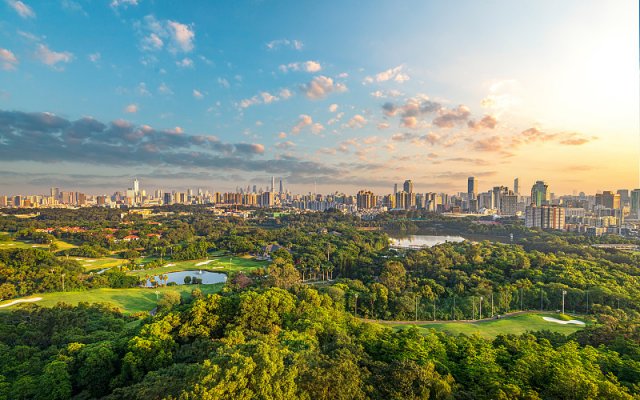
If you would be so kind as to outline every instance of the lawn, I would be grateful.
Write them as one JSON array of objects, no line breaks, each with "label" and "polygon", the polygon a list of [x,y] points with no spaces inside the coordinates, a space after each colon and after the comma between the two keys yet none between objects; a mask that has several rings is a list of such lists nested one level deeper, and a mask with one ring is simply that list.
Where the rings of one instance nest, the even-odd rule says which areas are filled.
[{"label": "lawn", "polygon": [[[467,323],[461,322],[449,322],[418,325],[418,329],[433,329],[445,332],[452,335],[463,334],[469,335],[476,334],[482,337],[491,339],[500,334],[520,334],[529,331],[550,330],[548,331],[557,332],[567,335],[582,329],[582,326],[570,324],[564,325],[544,320],[543,316],[559,318],[558,314],[548,313],[531,313],[529,314],[523,314],[497,320],[486,320],[482,322]],[[415,325],[394,325],[394,328],[403,329]],[[580,317],[575,319],[582,320]]]},{"label": "lawn", "polygon": [[98,258],[88,258],[76,257],[72,256],[69,258],[77,261],[84,267],[87,272],[95,271],[127,264],[129,260],[125,260],[121,258],[110,257]]},{"label": "lawn", "polygon": [[[21,248],[39,248],[48,249],[50,244],[39,244],[29,241],[13,240],[8,233],[4,232],[0,234],[0,250],[4,249]],[[77,247],[76,245],[60,240],[55,239],[54,242],[58,247],[58,251],[67,249]]]},{"label": "lawn", "polygon": [[181,261],[167,261],[164,266],[152,269],[129,272],[133,275],[140,276],[163,274],[171,272],[187,270],[209,270],[215,272],[230,272],[247,271],[268,266],[268,261],[256,261],[250,257],[228,256],[223,257],[213,257],[208,259]]},{"label": "lawn", "polygon": [[[184,299],[189,298],[196,285],[180,285],[182,286],[161,287],[154,289],[142,288],[114,289],[106,288],[75,292],[61,292],[38,294],[37,293],[27,298],[40,297],[43,299],[34,303],[46,307],[50,307],[62,302],[75,305],[81,302],[96,303],[109,303],[119,308],[125,313],[132,313],[144,311],[149,311],[156,307],[158,296],[162,296],[162,293],[170,291],[179,292]],[[197,285],[204,294],[218,293],[225,284],[216,284],[214,285]],[[21,305],[15,305],[4,308],[0,308],[0,312],[21,307]],[[10,302],[6,301],[1,304]]]}]

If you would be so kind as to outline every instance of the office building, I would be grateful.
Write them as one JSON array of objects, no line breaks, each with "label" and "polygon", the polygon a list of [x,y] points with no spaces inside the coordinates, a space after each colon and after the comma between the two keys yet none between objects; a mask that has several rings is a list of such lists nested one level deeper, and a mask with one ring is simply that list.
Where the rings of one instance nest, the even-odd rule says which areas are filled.
[{"label": "office building", "polygon": [[640,189],[635,189],[631,191],[630,196],[630,201],[631,215],[637,219],[640,219]]},{"label": "office building", "polygon": [[517,176],[514,180],[513,191],[515,195],[519,195],[520,192],[518,191],[520,190],[519,179]]},{"label": "office building", "polygon": [[600,206],[604,208],[615,209],[621,209],[620,194],[609,191],[604,191],[600,194],[596,194],[595,201],[595,206]]},{"label": "office building", "polygon": [[537,181],[532,187],[531,192],[531,204],[539,207],[545,205],[550,205],[550,193],[548,185],[543,181]]},{"label": "office building", "polygon": [[406,180],[404,183],[403,188],[405,192],[409,193],[413,193],[413,184],[412,180]]},{"label": "office building", "polygon": [[551,229],[560,230],[564,230],[565,226],[565,210],[563,207],[546,205],[538,206],[532,204],[532,205],[526,207],[525,214],[525,223],[526,227],[531,228]]}]

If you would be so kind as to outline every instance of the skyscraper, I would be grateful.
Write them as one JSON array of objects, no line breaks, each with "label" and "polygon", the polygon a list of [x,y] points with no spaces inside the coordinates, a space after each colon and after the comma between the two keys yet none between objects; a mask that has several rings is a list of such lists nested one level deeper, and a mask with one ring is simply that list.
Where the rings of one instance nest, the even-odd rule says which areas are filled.
[{"label": "skyscraper", "polygon": [[279,181],[279,192],[280,194],[284,193],[283,182],[283,181],[281,178]]},{"label": "skyscraper", "polygon": [[413,193],[413,184],[412,180],[405,180],[403,187],[404,191],[408,193]]},{"label": "skyscraper", "polygon": [[547,184],[543,181],[538,181],[532,186],[531,193],[531,204],[538,206],[546,205],[550,204],[550,192]]},{"label": "skyscraper", "polygon": [[519,195],[519,179],[517,176],[514,180],[514,184],[513,189],[515,195]]},{"label": "skyscraper", "polygon": [[276,177],[272,176],[271,181],[270,192],[272,192],[273,194],[275,187],[275,178]]},{"label": "skyscraper", "polygon": [[468,200],[475,200],[477,196],[477,181],[475,177],[469,177],[468,180]]},{"label": "skyscraper", "polygon": [[361,210],[366,209],[370,209],[375,207],[375,195],[370,191],[361,190],[357,194],[357,207]]},{"label": "skyscraper", "polygon": [[631,215],[638,219],[640,219],[640,189],[635,189],[630,192],[631,209]]},{"label": "skyscraper", "polygon": [[134,195],[136,195],[136,197],[139,193],[139,182],[137,178],[135,180],[134,178],[133,187]]},{"label": "skyscraper", "polygon": [[394,196],[397,194],[398,190],[398,185],[396,182],[394,185]]}]

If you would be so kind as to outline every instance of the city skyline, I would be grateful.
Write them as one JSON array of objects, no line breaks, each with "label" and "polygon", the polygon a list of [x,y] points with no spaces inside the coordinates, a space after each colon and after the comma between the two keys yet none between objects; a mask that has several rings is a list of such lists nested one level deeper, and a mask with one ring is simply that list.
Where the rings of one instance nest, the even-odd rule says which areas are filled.
[{"label": "city skyline", "polygon": [[116,1],[94,4],[84,1],[44,2],[2,1],[0,66],[0,180],[3,194],[45,192],[50,187],[80,188],[94,194],[122,190],[131,177],[139,177],[147,187],[181,188],[202,187],[231,192],[239,183],[266,186],[272,176],[282,177],[287,189],[297,193],[371,190],[375,193],[391,193],[392,185],[412,178],[417,191],[466,192],[465,179],[475,175],[481,189],[510,184],[516,175],[525,190],[538,180],[550,182],[556,194],[638,188],[639,151],[637,2],[537,2],[524,5],[501,1],[486,4],[464,1],[448,4],[405,2],[398,4],[375,2],[364,8],[355,3],[299,4],[295,2],[219,4],[193,2],[179,7],[142,0]]}]

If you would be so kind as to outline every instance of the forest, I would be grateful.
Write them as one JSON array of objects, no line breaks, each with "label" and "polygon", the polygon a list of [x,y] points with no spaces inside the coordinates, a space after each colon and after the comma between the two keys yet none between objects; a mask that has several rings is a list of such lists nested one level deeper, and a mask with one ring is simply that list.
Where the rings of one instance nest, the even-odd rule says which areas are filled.
[{"label": "forest", "polygon": [[[0,399],[237,399],[359,399],[625,399],[640,398],[640,256],[636,253],[592,247],[594,241],[569,234],[527,230],[515,220],[496,225],[477,224],[477,220],[447,220],[437,216],[409,218],[405,215],[384,215],[377,221],[361,221],[337,212],[273,216],[258,210],[250,220],[225,217],[214,218],[204,209],[175,210],[152,220],[105,211],[98,219],[83,211],[48,210],[32,220],[0,216],[0,229],[16,240],[25,240],[45,247],[0,249],[0,300],[39,293],[139,286],[141,277],[129,273],[129,267],[155,268],[169,262],[200,259],[221,251],[234,256],[263,257],[266,245],[275,245],[268,268],[232,271],[222,292],[205,296],[196,288],[187,298],[168,291],[159,300],[155,312],[130,314],[105,304],[41,306],[30,304],[0,311]],[[518,335],[503,333],[491,339],[416,328],[399,329],[363,320],[478,320],[518,311],[558,311],[564,301],[566,311],[590,323],[570,336],[543,330]],[[487,240],[447,243],[425,249],[391,249],[385,227],[404,225],[428,232],[431,226],[464,234],[479,228],[490,238],[516,232],[513,244]],[[102,257],[106,255],[124,261],[120,267],[101,274],[89,273],[74,257]],[[63,250],[50,245],[61,240],[74,246]],[[127,242],[120,239],[135,234],[140,240]]]}]

